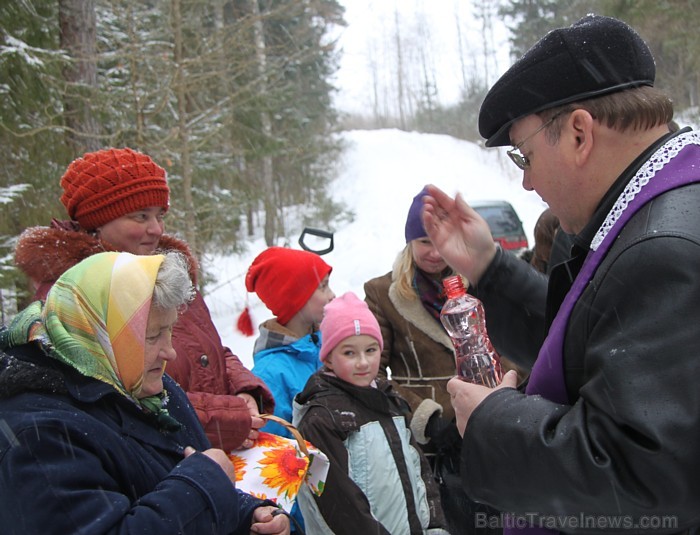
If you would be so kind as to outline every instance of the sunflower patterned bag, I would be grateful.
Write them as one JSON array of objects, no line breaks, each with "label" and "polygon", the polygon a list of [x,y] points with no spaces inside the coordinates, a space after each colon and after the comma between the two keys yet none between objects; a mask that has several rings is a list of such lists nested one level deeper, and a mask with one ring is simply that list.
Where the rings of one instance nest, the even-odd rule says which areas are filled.
[{"label": "sunflower patterned bag", "polygon": [[236,477],[236,487],[259,498],[272,500],[289,513],[302,484],[306,484],[315,495],[322,495],[329,467],[329,461],[325,454],[303,438],[297,429],[285,420],[270,414],[264,414],[260,416],[265,420],[271,420],[285,427],[292,433],[296,440],[261,431],[255,445],[249,449],[232,451],[229,456],[234,465]]}]

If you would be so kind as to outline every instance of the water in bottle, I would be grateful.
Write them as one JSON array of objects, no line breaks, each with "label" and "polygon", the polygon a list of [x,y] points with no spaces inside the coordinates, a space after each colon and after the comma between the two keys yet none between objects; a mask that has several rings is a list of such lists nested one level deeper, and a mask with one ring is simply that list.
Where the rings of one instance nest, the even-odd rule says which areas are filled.
[{"label": "water in bottle", "polygon": [[496,387],[500,381],[500,367],[497,356],[490,341],[486,330],[484,309],[481,301],[467,293],[460,276],[452,276],[443,280],[443,284],[447,297],[441,312],[441,321],[454,344],[457,371],[457,375],[465,381],[490,387]]}]

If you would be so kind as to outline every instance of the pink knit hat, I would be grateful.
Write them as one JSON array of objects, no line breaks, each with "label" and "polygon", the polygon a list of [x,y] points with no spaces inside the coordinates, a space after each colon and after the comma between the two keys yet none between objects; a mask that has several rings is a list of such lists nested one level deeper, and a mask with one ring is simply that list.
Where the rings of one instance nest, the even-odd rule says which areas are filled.
[{"label": "pink knit hat", "polygon": [[334,299],[324,307],[324,316],[320,325],[321,339],[320,359],[325,362],[327,355],[343,340],[354,335],[367,335],[374,338],[379,342],[380,350],[383,350],[383,339],[378,322],[366,303],[359,299],[353,292],[347,292],[341,296]]}]

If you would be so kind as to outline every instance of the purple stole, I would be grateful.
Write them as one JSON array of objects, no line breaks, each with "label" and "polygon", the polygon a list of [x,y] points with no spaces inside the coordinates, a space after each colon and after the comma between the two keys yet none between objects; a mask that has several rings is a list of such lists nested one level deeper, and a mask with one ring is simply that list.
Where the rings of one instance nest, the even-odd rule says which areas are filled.
[{"label": "purple stole", "polygon": [[[563,356],[564,338],[571,312],[620,232],[633,215],[644,205],[659,195],[678,187],[700,181],[700,133],[690,132],[673,138],[656,151],[631,180],[616,202],[591,244],[591,250],[587,256],[581,269],[554,319],[532,370],[526,390],[527,395],[540,395],[544,398],[559,404],[569,404],[563,369]],[[504,533],[552,534],[558,532],[540,527],[515,528],[506,526]]]}]

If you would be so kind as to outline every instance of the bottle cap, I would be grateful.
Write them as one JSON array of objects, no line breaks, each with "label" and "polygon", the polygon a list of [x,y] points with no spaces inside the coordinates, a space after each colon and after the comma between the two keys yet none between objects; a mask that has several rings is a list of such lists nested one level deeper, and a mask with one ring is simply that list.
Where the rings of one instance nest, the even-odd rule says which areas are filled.
[{"label": "bottle cap", "polygon": [[448,299],[458,297],[462,295],[466,294],[466,289],[462,277],[458,275],[454,275],[443,279],[443,285]]}]

